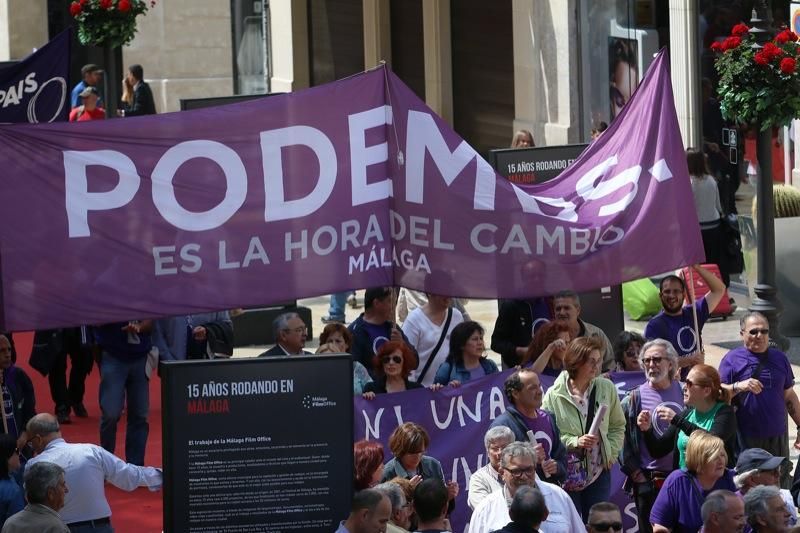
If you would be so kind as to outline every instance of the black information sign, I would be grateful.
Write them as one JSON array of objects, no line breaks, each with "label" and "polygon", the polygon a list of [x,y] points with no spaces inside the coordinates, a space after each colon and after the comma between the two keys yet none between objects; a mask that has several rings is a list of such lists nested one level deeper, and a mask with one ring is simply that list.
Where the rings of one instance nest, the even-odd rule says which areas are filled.
[{"label": "black information sign", "polygon": [[527,185],[545,182],[557,176],[573,162],[588,145],[584,144],[526,148],[499,149],[491,150],[489,162],[497,172],[513,183]]},{"label": "black information sign", "polygon": [[162,364],[164,491],[164,526],[166,532],[238,532],[251,531],[329,533],[348,515],[352,490],[353,455],[352,358],[346,355],[326,355],[199,361],[175,361]]}]

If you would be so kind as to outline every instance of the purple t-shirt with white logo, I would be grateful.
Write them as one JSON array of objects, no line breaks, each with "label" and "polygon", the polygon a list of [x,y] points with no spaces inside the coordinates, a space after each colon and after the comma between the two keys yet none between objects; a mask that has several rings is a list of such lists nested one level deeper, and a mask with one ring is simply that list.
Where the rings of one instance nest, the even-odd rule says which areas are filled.
[{"label": "purple t-shirt with white logo", "polygon": [[549,458],[551,454],[553,440],[555,439],[552,417],[548,412],[538,408],[536,418],[530,418],[520,413],[525,423],[529,430],[533,431],[537,443],[542,445],[547,456]]},{"label": "purple t-shirt with white logo", "polygon": [[[650,412],[653,430],[657,436],[661,437],[670,426],[669,422],[659,419],[656,413],[656,409],[661,406],[670,408],[677,413],[682,412],[684,408],[682,388],[677,381],[672,381],[670,387],[664,390],[657,390],[648,382],[643,383],[639,389],[640,394],[641,410],[646,410]],[[658,459],[653,458],[649,453],[646,445],[642,439],[640,448],[641,464],[643,468],[663,472],[671,472],[673,468],[673,453]]]},{"label": "purple t-shirt with white logo", "polygon": [[[787,431],[787,421],[784,391],[793,386],[794,377],[789,361],[784,353],[774,348],[769,348],[765,354],[755,354],[743,346],[727,353],[720,363],[719,370],[721,381],[728,384],[743,381],[756,376],[764,387],[761,393],[740,392],[733,398],[737,406],[736,417],[739,429],[744,437],[765,438],[784,435]],[[766,357],[758,376],[753,375],[763,357]]]},{"label": "purple t-shirt with white logo", "polygon": [[657,496],[650,515],[650,522],[667,527],[674,533],[685,532],[697,532],[702,526],[701,507],[707,495],[715,490],[724,489],[736,492],[732,471],[728,469],[709,491],[704,491],[694,477],[684,470],[673,471],[666,479],[663,486]]},{"label": "purple t-shirt with white logo", "polygon": [[[688,355],[699,349],[698,337],[695,333],[692,306],[686,304],[682,309],[682,313],[676,316],[666,315],[663,310],[649,321],[645,328],[644,335],[646,339],[651,340],[657,338],[661,338],[670,342],[680,356]],[[696,300],[695,305],[697,312],[698,327],[701,331],[709,316],[709,308],[705,297]],[[685,380],[690,368],[686,367],[681,370],[681,380]]]},{"label": "purple t-shirt with white logo", "polygon": [[381,324],[373,324],[364,320],[363,326],[368,333],[372,348],[373,355],[377,353],[377,352],[384,343],[389,341],[391,334],[391,330],[387,327],[385,323]]}]

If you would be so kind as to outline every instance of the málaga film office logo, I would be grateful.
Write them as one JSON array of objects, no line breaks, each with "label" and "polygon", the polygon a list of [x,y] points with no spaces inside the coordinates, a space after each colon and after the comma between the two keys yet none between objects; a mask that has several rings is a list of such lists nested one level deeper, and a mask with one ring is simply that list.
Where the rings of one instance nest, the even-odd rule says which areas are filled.
[{"label": "m\u00e1laga film office logo", "polygon": [[337,402],[329,399],[325,396],[319,396],[305,395],[302,400],[302,404],[304,408],[308,409],[320,407],[322,408],[327,407],[335,407],[337,404]]}]

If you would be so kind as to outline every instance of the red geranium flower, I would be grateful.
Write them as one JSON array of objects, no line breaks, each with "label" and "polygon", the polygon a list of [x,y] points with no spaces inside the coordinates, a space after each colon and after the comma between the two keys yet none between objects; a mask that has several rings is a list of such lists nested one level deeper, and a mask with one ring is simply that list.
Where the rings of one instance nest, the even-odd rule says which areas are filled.
[{"label": "red geranium flower", "polygon": [[81,10],[81,5],[79,2],[75,1],[70,4],[69,10],[72,17],[75,17],[81,13],[82,9]]},{"label": "red geranium flower", "polygon": [[796,67],[796,63],[795,59],[787,57],[781,60],[780,65],[780,70],[785,74],[789,75],[795,72]]},{"label": "red geranium flower", "polygon": [[732,35],[737,36],[742,36],[749,32],[749,27],[743,23],[739,23],[734,26],[731,32]]},{"label": "red geranium flower", "polygon": [[769,62],[769,57],[762,51],[760,51],[755,54],[753,58],[754,62],[758,64],[759,65],[764,66],[768,64]]},{"label": "red geranium flower", "polygon": [[774,41],[777,43],[782,44],[788,42],[789,40],[788,30],[783,30],[785,31],[782,31],[776,35]]},{"label": "red geranium flower", "polygon": [[87,0],[80,0],[80,2],[79,2],[81,7],[82,7],[89,1]]},{"label": "red geranium flower", "polygon": [[99,4],[101,9],[105,9],[107,10],[112,8],[113,2],[112,0],[100,0],[100,4]]},{"label": "red geranium flower", "polygon": [[131,7],[130,2],[129,0],[119,0],[117,7],[119,11],[124,13],[129,11]]},{"label": "red geranium flower", "polygon": [[719,52],[723,51],[723,47],[721,43],[718,41],[716,41],[711,44],[710,49],[715,52]]},{"label": "red geranium flower", "polygon": [[764,46],[762,51],[770,61],[782,55],[782,50],[777,46],[773,43],[769,42],[764,44]]},{"label": "red geranium flower", "polygon": [[725,39],[722,45],[723,50],[728,51],[726,50],[731,50],[737,48],[741,43],[741,38],[734,36],[733,37],[729,37]]}]

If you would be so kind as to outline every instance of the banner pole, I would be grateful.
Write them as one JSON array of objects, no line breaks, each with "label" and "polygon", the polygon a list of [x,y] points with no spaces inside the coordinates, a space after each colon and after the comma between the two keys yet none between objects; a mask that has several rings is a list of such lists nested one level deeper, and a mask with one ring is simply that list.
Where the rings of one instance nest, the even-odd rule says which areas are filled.
[{"label": "banner pole", "polygon": [[[5,434],[9,434],[8,427],[8,423],[6,417],[5,405],[4,398],[4,394],[0,394],[0,414],[2,417],[3,429]],[[5,373],[2,371],[0,371],[0,392],[5,386],[4,382],[5,378]],[[10,390],[9,395],[10,397]]]},{"label": "banner pole", "polygon": [[704,349],[700,332],[698,319],[696,305],[696,297],[693,280],[694,268],[693,266],[689,266],[688,273],[689,271],[689,279],[688,288],[690,297],[693,320],[694,331],[697,339],[697,346],[701,354],[704,355]]}]

